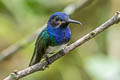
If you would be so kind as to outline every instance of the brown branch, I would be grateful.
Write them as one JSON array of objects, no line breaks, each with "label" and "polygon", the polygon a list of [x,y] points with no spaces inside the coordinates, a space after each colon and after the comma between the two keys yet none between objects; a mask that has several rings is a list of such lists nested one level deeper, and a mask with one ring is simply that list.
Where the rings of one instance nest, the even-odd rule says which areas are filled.
[{"label": "brown branch", "polygon": [[90,32],[75,42],[65,48],[49,58],[48,61],[49,59],[50,64],[47,64],[49,63],[45,60],[40,63],[34,65],[23,70],[13,73],[12,73],[6,78],[3,80],[16,80],[28,75],[37,71],[40,71],[45,69],[49,65],[55,61],[60,58],[64,55],[71,51],[79,46],[83,44],[94,37],[101,32],[108,28],[112,25],[120,22],[120,12],[116,12],[115,15],[103,24],[94,30]]},{"label": "brown branch", "polygon": [[[46,24],[42,26],[42,29],[41,28],[34,32],[29,36],[25,38],[25,39],[21,41],[16,43],[17,44],[14,44],[4,50],[0,52],[0,61],[2,61],[10,56],[14,54],[18,51],[22,49],[28,45],[30,42],[31,44],[33,40],[34,41],[37,35],[38,35],[45,26]],[[69,5],[65,8],[64,8],[63,12],[67,13],[69,15],[73,14],[78,8],[82,8],[86,6],[86,5],[91,3],[92,2],[94,1],[92,0],[83,0],[85,1],[80,2],[82,1],[74,3]]]}]

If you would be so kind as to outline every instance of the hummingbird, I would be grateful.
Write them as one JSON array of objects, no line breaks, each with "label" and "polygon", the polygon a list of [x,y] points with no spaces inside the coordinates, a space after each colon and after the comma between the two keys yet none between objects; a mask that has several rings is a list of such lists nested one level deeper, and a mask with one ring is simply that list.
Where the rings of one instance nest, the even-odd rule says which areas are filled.
[{"label": "hummingbird", "polygon": [[65,49],[65,47],[70,40],[71,38],[71,31],[68,25],[70,24],[68,23],[72,23],[81,24],[81,22],[70,19],[68,15],[66,13],[62,12],[56,12],[52,14],[49,19],[47,25],[40,33],[36,41],[33,55],[31,60],[29,66],[31,66],[41,61],[42,58],[44,58],[48,59],[49,58],[48,55],[57,52],[55,51],[59,51],[63,49],[64,47]]}]

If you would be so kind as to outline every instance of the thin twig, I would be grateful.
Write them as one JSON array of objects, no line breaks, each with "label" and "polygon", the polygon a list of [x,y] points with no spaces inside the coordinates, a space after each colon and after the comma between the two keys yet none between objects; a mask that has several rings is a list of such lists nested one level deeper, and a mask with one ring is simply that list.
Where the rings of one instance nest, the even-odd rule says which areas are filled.
[{"label": "thin twig", "polygon": [[48,59],[50,62],[50,64],[47,64],[49,63],[45,60],[40,62],[42,63],[40,63],[36,64],[23,70],[13,73],[12,73],[6,78],[3,80],[16,80],[28,75],[37,71],[40,71],[46,69],[48,65],[49,65],[58,59],[61,58],[61,57],[69,52],[74,49],[86,42],[94,37],[101,32],[108,28],[112,25],[120,22],[120,12],[116,12],[115,15],[103,24],[97,28],[87,34],[75,42],[68,46],[64,49],[60,51],[54,55],[52,56]]},{"label": "thin twig", "polygon": [[[39,29],[34,32],[29,36],[25,38],[25,39],[21,41],[16,43],[16,44],[11,45],[11,46],[0,52],[0,61],[2,61],[10,56],[14,54],[18,51],[22,49],[28,45],[30,42],[31,44],[33,40],[34,41],[36,37],[41,31],[45,26],[46,24],[42,26],[43,27]],[[73,14],[78,8],[82,8],[87,4],[92,2],[94,0],[83,0],[85,1],[80,2],[82,1],[74,3],[69,5],[65,8],[64,8],[63,12],[67,13],[69,15]]]}]

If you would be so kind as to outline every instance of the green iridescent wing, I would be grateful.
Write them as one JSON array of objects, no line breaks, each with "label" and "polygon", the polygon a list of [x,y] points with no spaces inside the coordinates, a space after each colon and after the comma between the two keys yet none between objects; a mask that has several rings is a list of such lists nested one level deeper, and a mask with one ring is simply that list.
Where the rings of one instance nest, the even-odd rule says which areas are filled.
[{"label": "green iridescent wing", "polygon": [[49,40],[49,36],[45,28],[40,34],[37,39],[35,46],[34,52],[30,63],[29,66],[31,66],[39,62],[40,62],[41,59],[45,53],[46,49],[48,48]]}]

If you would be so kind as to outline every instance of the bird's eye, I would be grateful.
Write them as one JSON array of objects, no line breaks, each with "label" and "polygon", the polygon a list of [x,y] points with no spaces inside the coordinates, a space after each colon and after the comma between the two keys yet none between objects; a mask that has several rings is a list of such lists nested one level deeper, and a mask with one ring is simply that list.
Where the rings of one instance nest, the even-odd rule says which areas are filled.
[{"label": "bird's eye", "polygon": [[57,15],[55,19],[57,21],[59,21],[59,17]]}]

